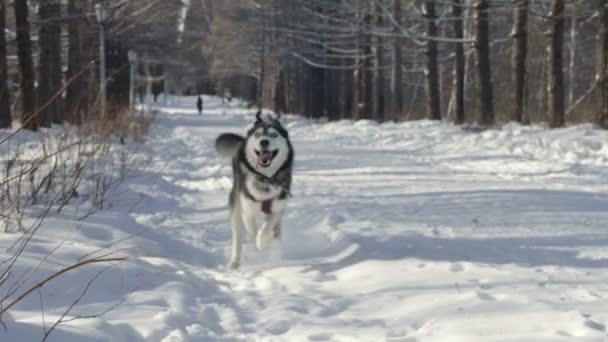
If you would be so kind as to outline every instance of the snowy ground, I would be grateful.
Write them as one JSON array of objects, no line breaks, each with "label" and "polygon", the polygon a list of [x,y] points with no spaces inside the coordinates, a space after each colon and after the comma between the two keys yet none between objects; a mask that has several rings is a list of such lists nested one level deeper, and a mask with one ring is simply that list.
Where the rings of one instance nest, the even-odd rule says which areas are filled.
[{"label": "snowy ground", "polygon": [[[225,270],[230,236],[226,203],[231,180],[229,162],[216,157],[212,142],[220,131],[243,133],[252,121],[251,112],[207,97],[205,115],[197,116],[193,99],[177,99],[159,115],[146,144],[132,148],[136,154],[153,159],[122,187],[111,208],[88,218],[77,231],[70,211],[52,217],[26,251],[21,268],[25,271],[71,232],[68,242],[41,268],[40,276],[112,242],[139,233],[113,247],[129,257],[129,261],[104,270],[71,315],[100,313],[128,295],[126,301],[100,318],[61,324],[48,341],[391,341],[409,342],[568,341],[608,341],[608,133],[586,125],[551,131],[538,127],[510,126],[475,134],[449,125],[425,121],[380,125],[370,122],[340,122],[320,125],[290,116],[286,121],[297,153],[293,195],[284,222],[284,241],[261,253],[247,243],[241,271]],[[0,331],[0,341],[39,341],[42,335],[41,298],[47,327],[52,324],[104,265],[65,275],[20,305],[5,320],[9,332]],[[18,235],[0,235],[0,247],[9,247]]]}]

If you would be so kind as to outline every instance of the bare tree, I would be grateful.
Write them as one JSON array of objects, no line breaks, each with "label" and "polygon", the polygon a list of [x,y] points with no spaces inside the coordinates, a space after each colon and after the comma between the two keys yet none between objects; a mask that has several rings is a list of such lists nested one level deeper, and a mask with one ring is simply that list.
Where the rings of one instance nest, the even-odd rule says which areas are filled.
[{"label": "bare tree", "polygon": [[454,122],[457,124],[463,124],[465,119],[464,106],[464,88],[465,66],[465,61],[464,44],[460,41],[464,39],[464,31],[462,7],[462,0],[452,0],[452,7],[454,38],[460,42],[455,42],[453,76],[453,94],[455,103],[454,112]]},{"label": "bare tree", "polygon": [[598,99],[599,111],[597,119],[597,123],[604,128],[608,128],[608,3],[604,0],[597,0],[599,14],[598,18],[599,22],[598,41],[598,53],[599,59],[596,78],[598,90]]},{"label": "bare tree", "polygon": [[484,126],[489,126],[494,124],[495,118],[494,114],[493,93],[491,74],[489,36],[489,0],[477,0],[475,7],[476,26],[475,39],[477,92],[477,97],[480,113],[480,124]]},{"label": "bare tree", "polygon": [[58,91],[61,85],[61,67],[60,40],[61,28],[58,19],[61,15],[60,4],[58,0],[41,0],[39,6],[39,17],[41,21],[38,38],[40,56],[40,60],[38,66],[38,71],[37,104],[40,111],[38,120],[42,126],[49,127],[51,122],[59,123],[59,117],[58,97],[52,100],[54,93]]},{"label": "bare tree", "polygon": [[528,0],[514,0],[513,19],[513,27],[512,36],[513,40],[512,53],[512,79],[515,99],[512,120],[516,122],[522,122],[525,108],[526,84],[526,78],[527,38],[527,24]]},{"label": "bare tree", "polygon": [[[391,103],[391,112],[392,118],[396,120],[401,117],[403,108],[403,92],[402,67],[403,63],[402,58],[402,39],[397,33],[393,39],[393,60],[390,91],[392,100]],[[395,23],[399,25],[401,22],[402,11],[401,0],[394,0],[393,13],[392,13]],[[398,32],[399,28],[395,26],[394,32]]]},{"label": "bare tree", "polygon": [[441,120],[439,81],[438,64],[437,55],[438,55],[436,38],[438,33],[437,26],[437,20],[435,4],[435,0],[425,0],[423,4],[423,14],[425,21],[427,39],[425,43],[425,53],[426,57],[425,64],[425,70],[426,108],[428,118],[432,120]]},{"label": "bare tree", "polygon": [[362,7],[363,25],[360,38],[362,46],[361,48],[363,57],[362,74],[364,86],[363,87],[363,100],[359,103],[364,105],[361,109],[361,118],[371,119],[374,115],[375,109],[373,105],[374,103],[374,73],[372,44],[373,46],[372,36],[369,32],[373,24],[373,16],[372,12],[374,8],[373,1],[368,0],[363,2],[368,5]]},{"label": "bare tree", "polygon": [[30,32],[30,27],[28,19],[29,12],[27,0],[15,0],[14,5],[19,63],[21,78],[22,122],[25,128],[34,131],[38,129],[40,125],[37,118],[33,115],[35,106],[34,81],[35,81],[32,54]]},{"label": "bare tree", "polygon": [[548,103],[549,113],[551,117],[551,127],[562,127],[565,123],[564,98],[563,71],[563,38],[564,34],[565,12],[564,0],[552,0],[550,18],[551,22],[549,35],[550,43],[548,49],[549,72],[548,77]]},{"label": "bare tree", "polygon": [[[68,39],[69,43],[68,60],[68,65],[66,79],[71,79],[83,70],[83,58],[81,41],[83,37],[84,25],[83,19],[79,18],[84,12],[83,1],[79,0],[68,0],[67,9],[68,16],[73,18],[68,23]],[[86,92],[83,88],[84,83],[82,77],[76,77],[68,86],[66,93],[66,115],[65,119],[70,122],[76,124],[80,123],[82,116],[81,111],[86,103]]]},{"label": "bare tree", "polygon": [[[381,36],[377,36],[375,46],[375,58],[374,69],[375,71],[374,76],[375,80],[374,85],[374,98],[375,118],[381,122],[385,120],[385,106],[386,102],[385,91],[385,74],[384,70],[385,48],[384,49],[385,39]],[[384,27],[384,14],[382,13],[383,5],[379,0],[375,6],[375,14],[376,20],[375,25],[380,28]]]},{"label": "bare tree", "polygon": [[363,0],[357,0],[356,5],[356,55],[355,59],[356,63],[356,68],[354,69],[353,96],[354,101],[352,119],[357,120],[362,119],[365,114],[365,93],[365,78],[364,61],[365,57],[362,47],[364,43],[363,35],[364,27],[363,29],[364,13]]},{"label": "bare tree", "polygon": [[6,21],[6,1],[0,1],[0,128],[7,128],[11,126],[11,113],[8,83],[7,60],[7,44],[5,35]]}]

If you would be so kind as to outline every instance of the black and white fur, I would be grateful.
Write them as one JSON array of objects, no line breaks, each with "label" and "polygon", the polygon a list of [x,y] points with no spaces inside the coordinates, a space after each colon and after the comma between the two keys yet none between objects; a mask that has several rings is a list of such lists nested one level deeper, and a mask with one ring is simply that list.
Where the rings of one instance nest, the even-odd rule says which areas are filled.
[{"label": "black and white fur", "polygon": [[[259,111],[254,124],[245,137],[236,134],[228,133],[221,134],[216,140],[215,145],[217,151],[220,155],[232,158],[233,180],[233,186],[229,196],[230,216],[232,228],[232,248],[229,266],[233,269],[240,267],[241,249],[241,233],[243,225],[251,238],[259,250],[265,248],[273,238],[281,238],[281,214],[285,207],[290,193],[294,151],[289,139],[287,130],[282,126],[277,117],[269,117],[263,118]],[[255,217],[263,213],[264,220],[263,225],[258,229]]]}]

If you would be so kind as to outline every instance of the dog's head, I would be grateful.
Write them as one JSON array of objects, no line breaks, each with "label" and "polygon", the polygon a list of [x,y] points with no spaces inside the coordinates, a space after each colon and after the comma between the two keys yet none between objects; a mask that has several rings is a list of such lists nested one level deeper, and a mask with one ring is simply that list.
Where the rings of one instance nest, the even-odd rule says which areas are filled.
[{"label": "dog's head", "polygon": [[291,145],[289,141],[288,132],[279,121],[280,116],[274,117],[268,116],[263,118],[261,112],[257,112],[256,119],[253,127],[248,132],[245,147],[245,152],[247,160],[254,169],[264,175],[271,177],[291,158]]}]

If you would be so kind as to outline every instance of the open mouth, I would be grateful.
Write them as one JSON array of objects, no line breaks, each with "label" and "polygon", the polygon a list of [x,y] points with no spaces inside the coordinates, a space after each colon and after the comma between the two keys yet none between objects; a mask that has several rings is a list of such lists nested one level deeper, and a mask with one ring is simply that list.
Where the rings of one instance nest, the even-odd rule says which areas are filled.
[{"label": "open mouth", "polygon": [[275,158],[278,153],[278,150],[272,151],[259,151],[255,150],[255,152],[257,156],[257,165],[263,167],[267,167],[271,164],[273,159]]}]

